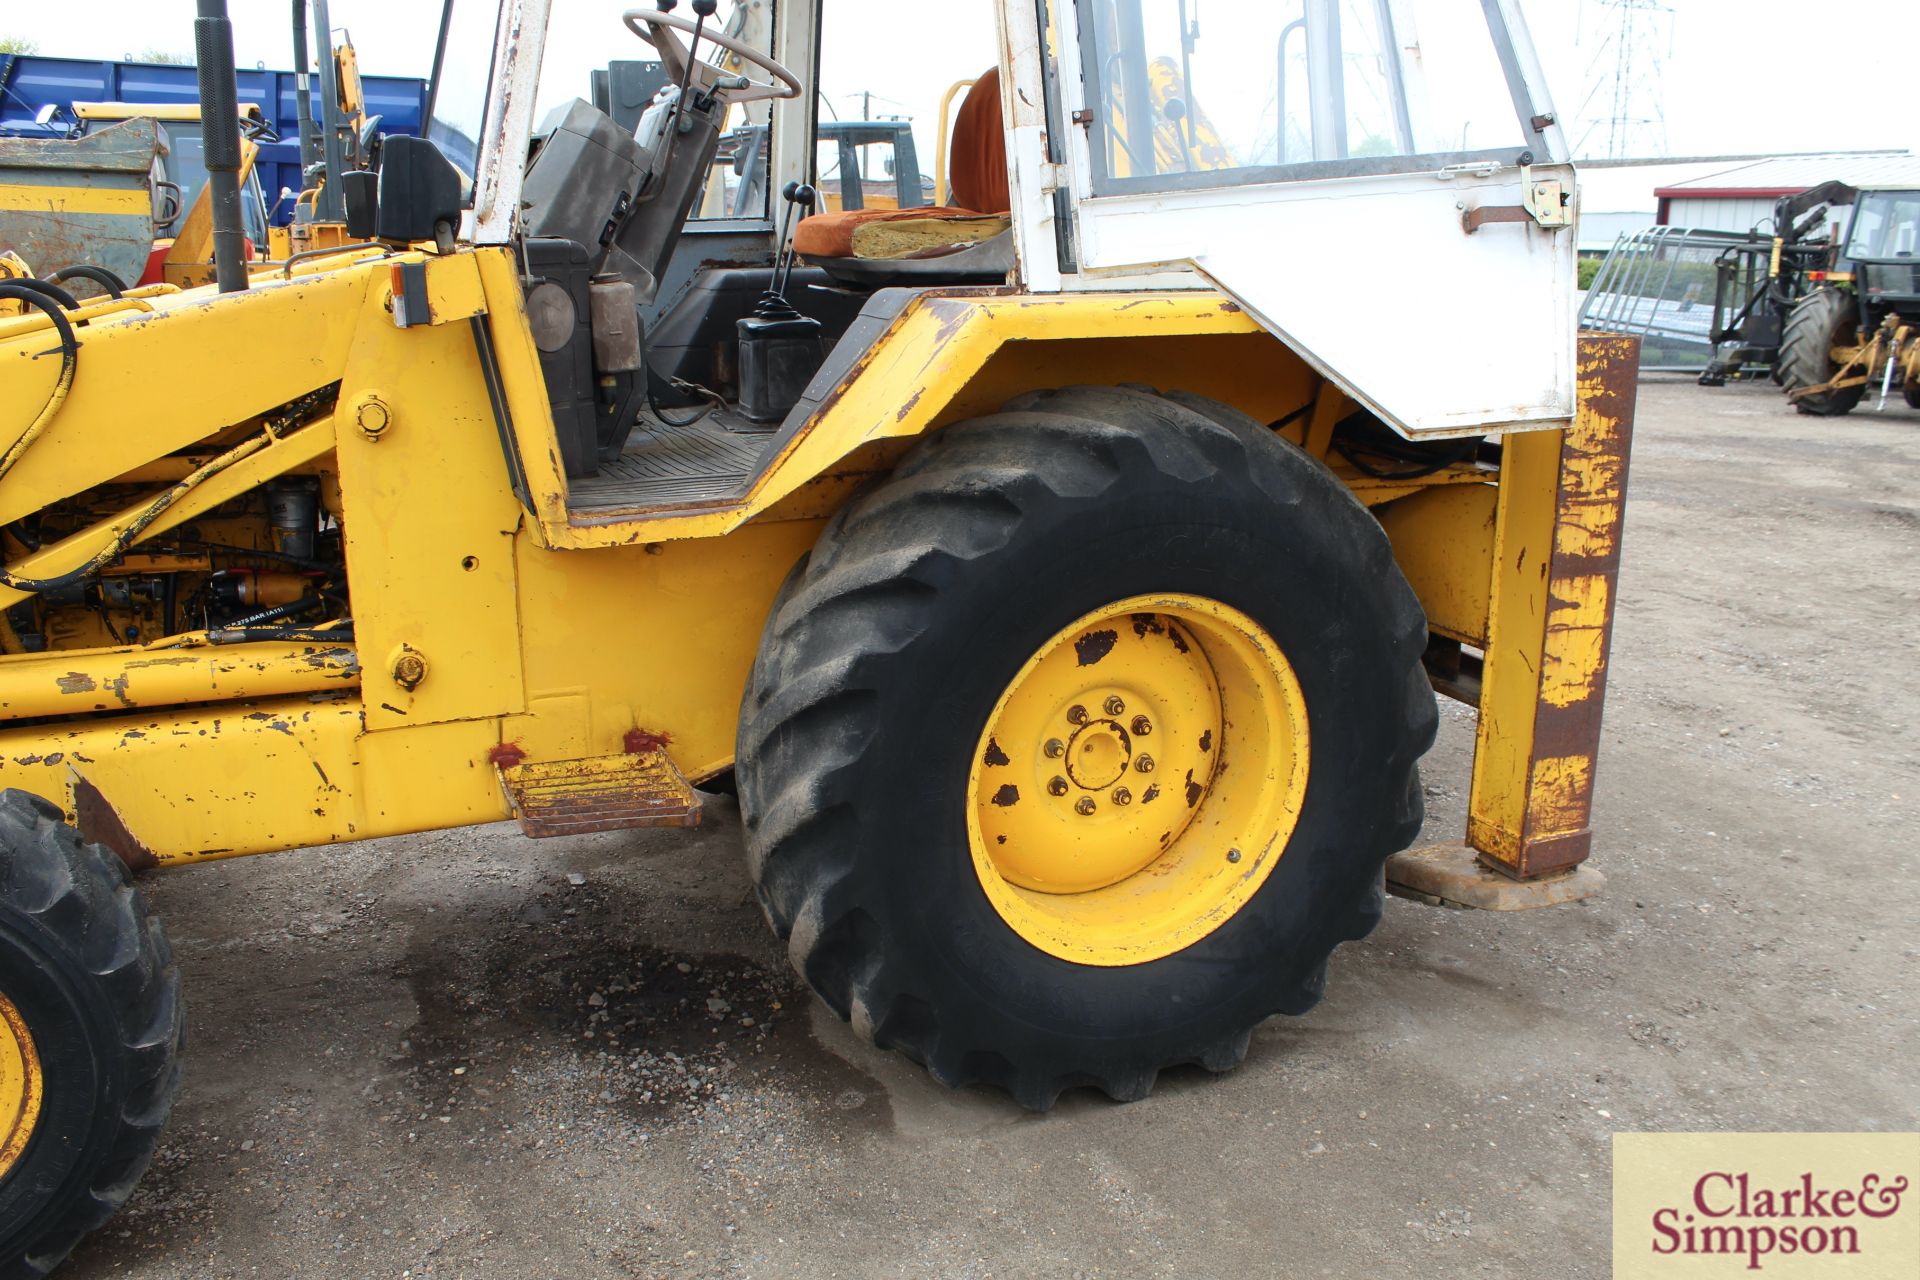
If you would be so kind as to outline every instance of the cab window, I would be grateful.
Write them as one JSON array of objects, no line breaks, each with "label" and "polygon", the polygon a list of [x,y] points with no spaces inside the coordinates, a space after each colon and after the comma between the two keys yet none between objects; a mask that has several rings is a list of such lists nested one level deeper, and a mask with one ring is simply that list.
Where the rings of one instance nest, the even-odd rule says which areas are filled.
[{"label": "cab window", "polygon": [[1518,162],[1526,137],[1485,7],[1451,0],[1087,0],[1079,6],[1086,83],[1096,107],[1091,131],[1097,194],[1423,169],[1477,158]]}]

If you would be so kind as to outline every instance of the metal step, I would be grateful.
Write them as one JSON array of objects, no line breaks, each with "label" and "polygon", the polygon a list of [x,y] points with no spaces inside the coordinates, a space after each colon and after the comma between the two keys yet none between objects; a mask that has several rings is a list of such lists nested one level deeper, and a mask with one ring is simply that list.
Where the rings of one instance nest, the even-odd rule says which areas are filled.
[{"label": "metal step", "polygon": [[664,750],[654,750],[603,757],[518,764],[500,769],[503,787],[512,809],[527,836],[538,838],[647,827],[692,827],[701,822],[701,803],[696,793]]}]

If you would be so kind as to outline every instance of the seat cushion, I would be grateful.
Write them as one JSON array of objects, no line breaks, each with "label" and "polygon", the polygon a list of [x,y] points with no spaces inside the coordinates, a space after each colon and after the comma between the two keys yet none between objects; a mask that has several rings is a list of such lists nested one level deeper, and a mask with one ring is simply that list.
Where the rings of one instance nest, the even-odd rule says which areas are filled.
[{"label": "seat cushion", "polygon": [[984,72],[970,89],[954,119],[949,156],[949,198],[955,206],[985,213],[1002,213],[1010,210],[1006,140],[1001,101],[999,68],[995,66]]},{"label": "seat cushion", "polygon": [[904,259],[940,256],[988,239],[1008,229],[1012,223],[1006,214],[985,215],[954,207],[917,207],[902,209],[867,209],[838,211],[807,217],[795,230],[795,251],[809,259],[834,258]]}]

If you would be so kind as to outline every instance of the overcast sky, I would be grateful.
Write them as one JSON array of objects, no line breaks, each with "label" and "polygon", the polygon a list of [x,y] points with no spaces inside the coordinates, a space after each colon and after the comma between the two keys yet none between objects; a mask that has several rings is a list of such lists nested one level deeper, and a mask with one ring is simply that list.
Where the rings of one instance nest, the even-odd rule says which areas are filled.
[{"label": "overcast sky", "polygon": [[[1820,6],[1782,0],[1665,0],[1668,11],[1638,53],[1656,52],[1668,155],[1913,147],[1918,139],[1910,97],[1920,33],[1920,5],[1910,0],[1840,0],[1824,12],[1845,17],[1843,29],[1824,26]],[[857,118],[861,91],[874,93],[874,115],[909,112],[930,140],[939,91],[955,79],[978,73],[994,56],[989,0],[941,0],[939,36],[909,18],[925,0],[828,0],[824,87],[835,114]],[[9,0],[0,6],[0,35],[33,40],[45,55],[116,58],[148,51],[191,52],[192,0],[88,0],[83,4],[31,4]],[[1522,0],[1562,118],[1575,142],[1587,136],[1587,154],[1606,154],[1605,129],[1589,132],[1589,117],[1610,115],[1607,89],[1588,99],[1596,64],[1610,72],[1616,60],[1604,37],[1618,26],[1619,10],[1604,0]],[[439,0],[332,0],[332,20],[350,31],[367,73],[424,76],[430,67]],[[292,62],[286,0],[232,0],[239,63],[281,69]],[[639,0],[555,0],[568,26],[581,34],[567,42],[586,61],[642,55],[616,15]],[[1237,0],[1192,0],[1214,37]],[[1417,0],[1422,16],[1452,3],[1477,16],[1480,0]],[[1825,43],[1826,57],[1796,57],[1797,50]],[[1653,115],[1644,93],[1631,110],[1637,116]],[[970,31],[967,10],[981,14]],[[910,42],[929,32],[923,48]]]}]

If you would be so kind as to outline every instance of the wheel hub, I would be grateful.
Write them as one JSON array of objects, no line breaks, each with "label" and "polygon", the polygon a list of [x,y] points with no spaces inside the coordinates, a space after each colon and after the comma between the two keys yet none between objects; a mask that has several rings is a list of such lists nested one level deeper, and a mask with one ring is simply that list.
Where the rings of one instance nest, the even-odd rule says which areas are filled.
[{"label": "wheel hub", "polygon": [[[1305,778],[1306,714],[1290,668],[1266,633],[1240,612],[1194,596],[1135,597],[1086,616],[1048,641],[1012,681],[988,720],[968,794],[976,869],[1000,913],[1036,945],[1076,959],[1091,949],[1103,963],[1129,963],[1177,948],[1182,933],[1204,933],[1225,918],[1218,910],[1239,883],[1258,886],[1292,826]],[[1229,747],[1238,738],[1246,781],[1223,791]],[[1271,851],[1248,863],[1242,859],[1255,849]]]},{"label": "wheel hub", "polygon": [[1126,774],[1131,760],[1131,740],[1124,728],[1110,720],[1099,720],[1083,726],[1075,732],[1064,753],[1068,776],[1074,785],[1087,790],[1102,790],[1111,786]]},{"label": "wheel hub", "polygon": [[23,1156],[36,1125],[41,1105],[43,1084],[40,1065],[32,1036],[18,1010],[4,994],[0,992],[0,1182],[4,1181]]}]

